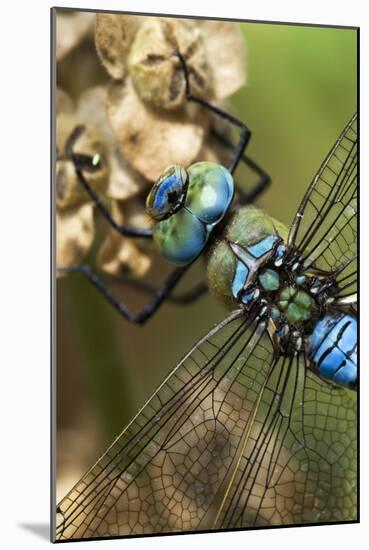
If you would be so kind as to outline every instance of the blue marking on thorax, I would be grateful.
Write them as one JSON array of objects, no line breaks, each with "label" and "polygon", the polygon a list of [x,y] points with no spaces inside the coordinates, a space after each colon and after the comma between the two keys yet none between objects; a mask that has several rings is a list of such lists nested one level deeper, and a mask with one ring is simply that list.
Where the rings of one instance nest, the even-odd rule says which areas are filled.
[{"label": "blue marking on thorax", "polygon": [[254,299],[254,291],[252,290],[248,292],[244,293],[241,300],[243,304],[247,305],[248,303]]},{"label": "blue marking on thorax", "polygon": [[252,270],[257,271],[258,265],[258,260],[273,249],[274,244],[281,239],[276,235],[271,235],[266,237],[259,242],[245,249],[237,243],[230,243],[231,248],[237,259],[235,273],[232,284],[232,294],[235,299],[239,301],[242,288],[246,292],[241,296],[241,300],[245,305],[253,299],[253,291],[247,292],[246,283],[251,269]]},{"label": "blue marking on thorax", "polygon": [[258,243],[255,244],[248,247],[247,251],[252,254],[255,258],[259,258],[265,254],[266,253],[272,250],[273,246],[276,242],[276,241],[280,240],[280,237],[276,235],[270,235],[262,240]]},{"label": "blue marking on thorax", "polygon": [[237,299],[239,293],[242,289],[247,278],[249,271],[248,267],[238,260],[237,262],[235,275],[233,280],[232,287],[232,295]]},{"label": "blue marking on thorax", "polygon": [[313,332],[310,337],[311,357],[315,367],[321,376],[345,387],[351,387],[355,385],[357,381],[357,320],[353,316],[346,314],[342,314],[337,316],[328,315],[321,320],[315,327]]}]

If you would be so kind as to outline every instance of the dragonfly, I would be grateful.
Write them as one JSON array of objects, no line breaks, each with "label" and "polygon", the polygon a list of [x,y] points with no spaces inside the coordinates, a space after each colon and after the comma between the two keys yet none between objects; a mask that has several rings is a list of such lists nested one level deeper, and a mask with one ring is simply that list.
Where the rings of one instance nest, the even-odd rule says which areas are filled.
[{"label": "dragonfly", "polygon": [[[78,265],[67,270],[82,273],[127,320],[140,324],[146,321],[170,295],[185,271],[201,254],[206,258],[207,286],[211,293],[229,306],[231,312],[195,344],[171,372],[109,448],[56,507],[56,540],[62,540],[234,529],[276,525],[297,525],[356,520],[356,391],[358,383],[357,358],[357,118],[355,114],[339,136],[308,187],[289,229],[259,208],[250,204],[233,206],[235,194],[233,175],[251,135],[245,125],[199,98],[192,98],[186,73],[187,96],[240,127],[240,141],[227,168],[214,163],[198,162],[188,168],[173,165],[165,170],[147,197],[147,211],[155,221],[153,231],[119,227],[121,234],[152,238],[160,254],[176,267],[163,287],[155,291],[152,301],[138,313],[133,313],[113,295],[89,266]],[[108,220],[110,214],[82,176],[89,159],[76,158],[76,167],[81,182]]]}]

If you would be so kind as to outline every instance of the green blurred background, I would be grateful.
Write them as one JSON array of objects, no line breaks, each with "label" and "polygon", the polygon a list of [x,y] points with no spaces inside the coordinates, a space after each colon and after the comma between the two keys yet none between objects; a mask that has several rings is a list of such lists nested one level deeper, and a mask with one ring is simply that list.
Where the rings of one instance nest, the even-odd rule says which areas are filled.
[{"label": "green blurred background", "polygon": [[[117,315],[94,290],[79,277],[70,276],[57,282],[57,392],[58,458],[57,489],[59,498],[74,484],[124,426],[162,379],[196,340],[225,315],[223,308],[207,295],[191,306],[164,305],[153,319],[144,327],[131,326]],[[233,110],[252,130],[253,136],[247,152],[272,175],[272,185],[258,203],[288,225],[307,186],[331,145],[356,108],[357,35],[355,30],[252,23],[242,23],[247,49],[247,85],[231,99]],[[119,287],[115,292],[136,310],[146,299],[128,287]],[[203,265],[198,261],[180,288],[186,288],[203,278]],[[155,282],[163,280],[166,270],[159,260],[150,277]],[[236,180],[246,186],[251,183],[250,174],[241,170]]]}]

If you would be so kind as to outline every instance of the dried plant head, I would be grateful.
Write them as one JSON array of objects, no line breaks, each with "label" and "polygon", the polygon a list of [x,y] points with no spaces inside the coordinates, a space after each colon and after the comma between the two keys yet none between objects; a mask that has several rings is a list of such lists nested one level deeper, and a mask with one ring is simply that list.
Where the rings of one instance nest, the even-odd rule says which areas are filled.
[{"label": "dried plant head", "polygon": [[88,33],[93,33],[95,14],[87,12],[66,10],[57,10],[56,23],[56,59],[59,61],[84,39]]},{"label": "dried plant head", "polygon": [[203,145],[196,160],[197,161],[202,161],[213,162],[225,165],[228,158],[229,158],[229,153],[227,156],[227,150],[213,137],[209,136]]},{"label": "dried plant head", "polygon": [[[227,120],[225,120],[212,113],[211,112],[209,120],[209,131],[197,158],[196,161],[211,161],[227,166],[233,152],[216,136],[220,136],[230,143],[234,143],[234,130]],[[230,112],[230,103],[223,99],[222,101],[214,101],[213,105],[225,112]]]},{"label": "dried plant head", "polygon": [[212,79],[211,71],[207,61],[204,41],[200,29],[190,21],[184,19],[152,18],[147,18],[138,30],[133,41],[128,58],[129,72],[135,87],[141,99],[160,109],[171,110],[184,105],[186,99],[185,90],[185,79],[182,65],[179,58],[173,53],[179,51],[185,59],[189,70],[191,89],[194,94],[203,97],[208,96],[211,89]]},{"label": "dried plant head", "polygon": [[185,79],[179,59],[173,53],[179,51],[185,58],[189,71],[191,89],[193,94],[210,99],[222,99],[230,95],[245,83],[245,50],[243,38],[237,23],[223,21],[213,21],[156,17],[142,17],[126,15],[98,14],[96,18],[96,30],[95,35],[96,47],[102,62],[111,77],[116,80],[123,80],[127,75],[131,77],[139,97],[156,108],[167,110],[173,110],[185,104]]},{"label": "dried plant head", "polygon": [[[152,251],[151,243],[144,239],[137,239],[133,240],[122,236],[112,229],[110,229],[106,237],[99,250],[98,257],[98,264],[101,269],[110,274],[116,276],[129,275],[137,277],[141,277],[146,274],[151,265],[151,258],[148,253]],[[142,200],[135,198],[128,201],[112,201],[112,214],[117,222],[121,224],[126,224],[132,227],[143,228],[151,228],[152,222],[142,209]]]},{"label": "dried plant head", "polygon": [[109,121],[121,149],[124,159],[146,180],[154,182],[167,165],[176,163],[187,166],[197,159],[207,137],[209,113],[205,109],[186,100],[184,71],[179,57],[173,53],[180,51],[187,64],[192,94],[217,102],[237,90],[245,81],[245,64],[243,39],[238,25],[231,22],[211,22],[199,20],[151,17],[140,17],[98,14],[95,38],[100,57],[113,79],[108,89],[107,107]]},{"label": "dried plant head", "polygon": [[69,145],[73,135],[78,128],[83,128],[74,142],[72,148],[74,154],[86,155],[92,157],[98,155],[100,160],[99,167],[95,170],[84,170],[84,176],[92,188],[98,192],[104,192],[108,184],[109,170],[107,161],[106,148],[103,138],[99,132],[91,125],[85,125],[83,120],[79,119],[73,114],[66,114],[62,113],[57,116],[56,125],[56,143],[58,151],[56,165],[56,203],[58,209],[70,208],[73,206],[91,201],[89,196],[81,185],[69,149]]},{"label": "dried plant head", "polygon": [[126,73],[127,65],[127,58],[132,41],[139,26],[142,18],[130,15],[124,15],[101,13],[96,13],[95,36],[96,49],[100,59],[105,68],[111,77],[118,80],[123,79]]},{"label": "dried plant head", "polygon": [[170,164],[176,163],[186,166],[192,163],[201,148],[205,135],[208,116],[204,110],[192,105],[186,105],[185,109],[179,111],[166,113],[153,109],[140,100],[130,79],[126,79],[123,85],[117,82],[112,83],[109,87],[108,98],[108,114],[111,125],[119,141],[123,154],[133,167],[151,182],[156,181],[163,169]]},{"label": "dried plant head", "polygon": [[[56,195],[56,266],[61,267],[67,267],[81,260],[91,246],[94,238],[93,204],[88,195],[79,182],[69,151],[71,139],[77,127],[85,123],[77,118],[73,102],[64,90],[58,89],[56,95],[56,139],[57,157],[55,173]],[[73,145],[73,152],[90,155],[101,154],[101,169],[86,176],[93,187],[99,190],[105,189],[108,181],[108,167],[105,161],[105,149],[101,138],[93,128],[87,125],[85,131],[80,134]]]},{"label": "dried plant head", "polygon": [[[58,158],[56,168],[57,236],[57,255],[59,267],[66,267],[80,260],[87,252],[92,244],[94,233],[94,223],[93,218],[94,204],[80,183],[70,152],[72,137],[80,126],[85,129],[78,134],[73,144],[73,153],[91,156],[98,154],[101,160],[101,169],[93,172],[83,170],[84,177],[90,185],[103,199],[111,199],[111,213],[118,223],[125,223],[138,227],[149,226],[151,222],[144,212],[144,198],[140,197],[137,201],[128,200],[140,193],[145,195],[149,184],[125,159],[107,119],[106,100],[106,88],[99,86],[88,90],[80,96],[77,106],[73,109],[73,103],[63,90],[58,90],[57,135]],[[101,268],[112,274],[130,273],[140,277],[149,269],[151,261],[146,254],[148,248],[147,243],[132,243],[130,239],[124,238],[110,227],[99,254]]]},{"label": "dried plant head", "polygon": [[90,121],[103,137],[106,149],[107,161],[110,171],[109,180],[105,193],[107,197],[119,200],[125,200],[130,198],[141,192],[143,189],[148,188],[148,183],[141,174],[133,168],[123,154],[116,136],[113,131],[109,123],[106,106],[107,100],[107,91],[105,86],[98,86],[89,89],[79,97],[77,112],[79,117],[83,120]]},{"label": "dried plant head", "polygon": [[207,60],[211,68],[212,76],[212,98],[215,100],[221,100],[226,98],[233,94],[242,86],[246,84],[246,45],[239,24],[227,21],[220,21],[198,20],[196,22],[202,34],[205,47]]},{"label": "dried plant head", "polygon": [[90,203],[75,206],[69,209],[61,210],[56,210],[56,264],[58,268],[67,267],[80,261],[91,247],[94,237],[93,205]]},{"label": "dried plant head", "polygon": [[[149,227],[151,223],[144,212],[144,201],[149,188],[167,166],[174,163],[187,166],[198,160],[209,160],[226,163],[229,152],[210,134],[209,127],[217,122],[205,108],[186,99],[185,76],[179,57],[173,53],[179,51],[185,59],[189,73],[191,92],[216,104],[237,90],[245,81],[245,47],[237,24],[226,22],[105,14],[98,13],[95,25],[96,63],[100,67],[99,60],[111,78],[110,84],[86,87],[74,103],[61,89],[57,93],[57,138],[58,158],[56,169],[56,183],[58,239],[58,265],[65,266],[80,260],[89,249],[94,238],[93,203],[78,179],[68,148],[76,127],[83,126],[84,131],[78,134],[73,145],[73,153],[91,156],[98,155],[102,162],[97,171],[83,170],[84,176],[90,185],[110,207],[113,218],[119,223],[137,227]],[[109,227],[98,253],[97,260],[100,268],[113,275],[130,274],[136,276],[144,276],[151,264],[151,242],[125,238]]]},{"label": "dried plant head", "polygon": [[72,114],[75,108],[74,103],[70,96],[61,88],[57,86],[55,102],[56,106],[56,114],[58,115],[63,113],[66,114]]}]

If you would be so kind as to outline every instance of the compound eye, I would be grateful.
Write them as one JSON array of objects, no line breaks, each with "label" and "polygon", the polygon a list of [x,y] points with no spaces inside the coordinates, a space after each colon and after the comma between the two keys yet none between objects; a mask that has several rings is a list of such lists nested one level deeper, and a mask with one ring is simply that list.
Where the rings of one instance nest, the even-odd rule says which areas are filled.
[{"label": "compound eye", "polygon": [[183,206],[186,194],[188,178],[186,170],[182,167],[178,165],[172,165],[165,170],[160,177],[151,190],[146,201],[146,211],[152,218],[158,221],[168,218]]}]

